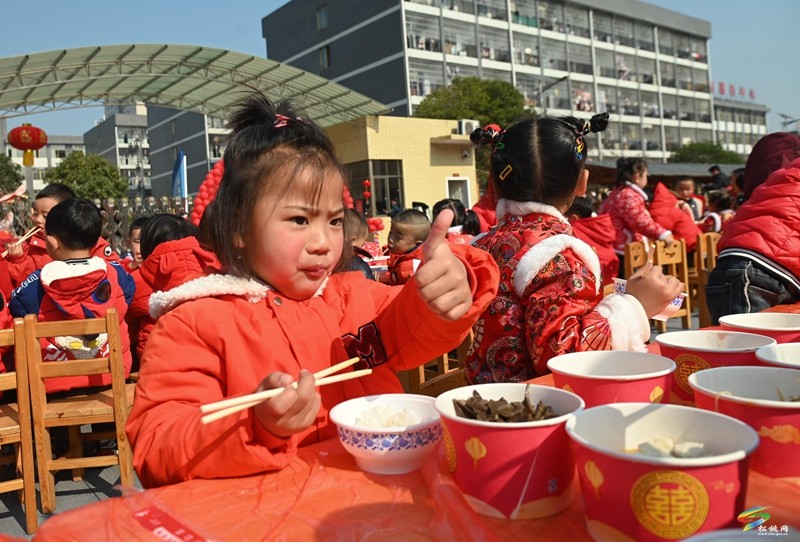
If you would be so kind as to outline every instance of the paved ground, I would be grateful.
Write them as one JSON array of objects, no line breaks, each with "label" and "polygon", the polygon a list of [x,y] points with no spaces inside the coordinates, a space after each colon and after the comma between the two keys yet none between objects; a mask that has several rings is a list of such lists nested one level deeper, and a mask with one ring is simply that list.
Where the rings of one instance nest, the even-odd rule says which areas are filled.
[{"label": "paved ground", "polygon": [[[120,495],[119,491],[115,490],[114,486],[119,483],[119,472],[118,467],[108,467],[103,469],[87,469],[84,480],[80,482],[73,482],[69,472],[58,472],[56,480],[57,514],[88,504]],[[15,493],[0,494],[0,533],[30,540],[24,529],[24,512],[18,501]],[[679,319],[671,319],[668,324],[668,331],[673,331],[681,329]],[[698,329],[697,314],[693,315],[693,328]],[[39,514],[40,525],[50,517]],[[653,338],[657,334],[657,330],[653,328]],[[141,489],[137,479],[136,486]]]}]

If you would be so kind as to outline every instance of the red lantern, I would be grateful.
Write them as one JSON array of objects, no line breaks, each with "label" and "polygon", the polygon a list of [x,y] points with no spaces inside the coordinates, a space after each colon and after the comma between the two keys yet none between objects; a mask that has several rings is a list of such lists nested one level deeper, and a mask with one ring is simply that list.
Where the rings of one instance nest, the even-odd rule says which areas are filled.
[{"label": "red lantern", "polygon": [[371,184],[370,180],[364,180],[363,183],[363,185],[365,189],[369,189],[371,185]]},{"label": "red lantern", "polygon": [[25,123],[20,126],[13,129],[8,133],[7,138],[8,143],[16,149],[24,151],[23,158],[23,164],[26,166],[32,166],[34,162],[34,151],[43,148],[47,143],[47,136],[44,130],[33,126],[29,123]]},{"label": "red lantern", "polygon": [[364,191],[362,194],[362,195],[364,199],[368,199],[371,197],[371,193],[368,191]]}]

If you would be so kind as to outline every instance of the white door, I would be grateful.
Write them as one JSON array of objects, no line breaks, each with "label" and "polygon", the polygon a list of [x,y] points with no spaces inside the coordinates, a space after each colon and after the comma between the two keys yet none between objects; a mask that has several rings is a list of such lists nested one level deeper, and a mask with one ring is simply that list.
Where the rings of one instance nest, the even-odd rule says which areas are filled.
[{"label": "white door", "polygon": [[449,198],[457,199],[461,201],[468,210],[471,206],[469,190],[469,182],[467,178],[449,178],[447,181],[447,192]]}]

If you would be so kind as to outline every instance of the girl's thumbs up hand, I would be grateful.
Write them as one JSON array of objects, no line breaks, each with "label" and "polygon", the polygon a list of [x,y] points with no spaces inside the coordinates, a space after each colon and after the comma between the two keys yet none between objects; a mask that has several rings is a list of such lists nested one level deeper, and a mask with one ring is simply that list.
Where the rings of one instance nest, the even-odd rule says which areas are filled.
[{"label": "girl's thumbs up hand", "polygon": [[472,303],[472,296],[464,263],[453,254],[445,238],[454,216],[450,209],[440,212],[433,224],[429,234],[422,247],[423,261],[414,275],[420,294],[430,310],[445,320],[452,321],[459,319],[468,311]]}]

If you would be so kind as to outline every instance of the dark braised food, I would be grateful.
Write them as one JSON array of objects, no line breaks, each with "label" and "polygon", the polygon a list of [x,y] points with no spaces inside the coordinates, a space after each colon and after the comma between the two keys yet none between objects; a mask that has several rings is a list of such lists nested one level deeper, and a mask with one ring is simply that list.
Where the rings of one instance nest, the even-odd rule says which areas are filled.
[{"label": "dark braised food", "polygon": [[457,416],[470,419],[502,423],[512,423],[536,421],[553,418],[558,416],[549,405],[545,405],[540,399],[535,406],[530,402],[527,386],[524,401],[509,402],[503,398],[496,400],[484,400],[477,391],[473,391],[472,397],[464,400],[458,399],[453,400],[455,412]]}]

